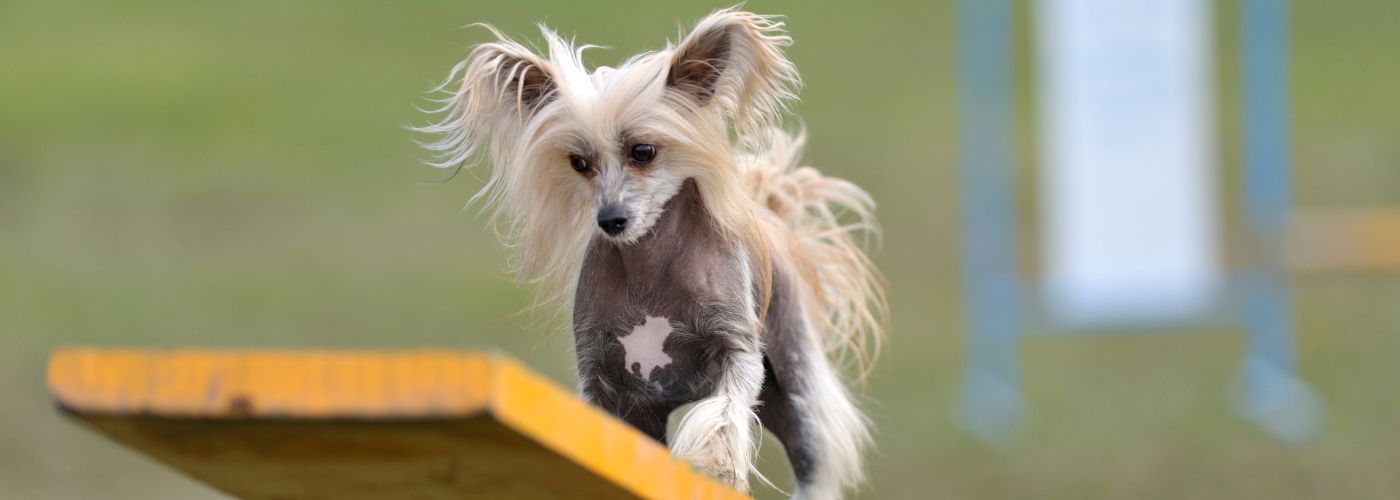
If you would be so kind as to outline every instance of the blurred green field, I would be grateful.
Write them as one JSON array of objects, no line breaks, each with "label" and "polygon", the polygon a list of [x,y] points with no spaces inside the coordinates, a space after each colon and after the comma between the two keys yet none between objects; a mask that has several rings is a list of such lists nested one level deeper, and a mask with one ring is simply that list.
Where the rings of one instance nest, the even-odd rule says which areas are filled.
[{"label": "blurred green field", "polygon": [[[460,26],[484,20],[529,40],[542,20],[582,41],[614,47],[589,53],[596,64],[612,64],[640,49],[653,48],[717,5],[694,2],[310,2],[0,1],[0,391],[0,498],[211,498],[219,495],[58,416],[46,398],[42,379],[46,351],[63,344],[167,346],[496,347],[572,387],[568,335],[541,336],[519,312],[528,297],[503,274],[504,254],[464,201],[481,183],[471,176],[436,185],[443,173],[417,164],[420,155],[403,126],[425,122],[413,106],[485,32]],[[1329,427],[1317,442],[1296,449],[1277,444],[1230,414],[1225,388],[1241,358],[1241,335],[1226,331],[1184,331],[1172,335],[1036,339],[1024,343],[1026,393],[1032,416],[1023,439],[1004,450],[989,450],[959,433],[951,418],[961,368],[951,1],[862,6],[854,2],[753,0],[749,10],[787,14],[796,43],[790,53],[808,82],[797,110],[811,133],[808,163],[866,186],[879,202],[887,238],[875,258],[890,278],[894,310],[891,344],[869,387],[869,408],[880,429],[868,498],[1396,498],[1400,490],[1400,352],[1400,281],[1394,276],[1306,276],[1297,281],[1301,369],[1329,406]],[[1400,28],[1400,3],[1389,0],[1295,2],[1293,83],[1298,204],[1309,207],[1400,203]],[[1233,82],[1232,2],[1221,2],[1221,82]],[[1232,159],[1233,94],[1221,95],[1225,159]],[[771,443],[763,469],[785,485],[788,472]]]}]

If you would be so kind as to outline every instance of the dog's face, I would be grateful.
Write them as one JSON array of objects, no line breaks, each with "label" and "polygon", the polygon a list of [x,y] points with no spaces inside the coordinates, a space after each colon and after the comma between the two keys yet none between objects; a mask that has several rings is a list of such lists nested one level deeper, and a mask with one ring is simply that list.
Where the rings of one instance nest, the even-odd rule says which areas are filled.
[{"label": "dog's face", "polygon": [[590,72],[581,71],[581,66],[559,64],[559,50],[551,50],[551,58],[536,79],[516,84],[534,88],[525,92],[530,101],[521,103],[526,109],[527,129],[535,129],[520,146],[538,155],[538,169],[573,173],[570,180],[547,177],[561,183],[557,188],[582,193],[583,207],[600,236],[625,245],[645,236],[662,214],[667,201],[678,192],[685,180],[703,174],[703,168],[729,152],[726,122],[720,114],[710,112],[732,57],[735,25],[721,25],[690,37],[679,49],[636,57],[618,68],[600,67]]},{"label": "dog's face", "polygon": [[456,166],[487,146],[494,166],[488,188],[492,201],[502,203],[516,225],[538,225],[541,231],[587,231],[621,244],[635,242],[650,230],[686,179],[696,178],[704,186],[707,177],[734,175],[730,125],[742,136],[745,128],[768,122],[792,96],[798,81],[792,65],[780,50],[790,42],[773,19],[725,9],[706,18],[679,45],[639,55],[616,67],[587,70],[581,62],[582,50],[544,29],[550,48],[547,59],[502,36],[498,42],[479,45],[453,73],[462,75],[462,88],[447,100],[447,120],[424,129],[445,136],[430,147],[443,152],[437,166]]},{"label": "dog's face", "polygon": [[542,152],[539,168],[571,173],[568,179],[558,179],[559,188],[579,193],[580,209],[590,216],[584,224],[594,224],[599,235],[619,243],[631,243],[646,234],[660,217],[668,200],[677,193],[686,179],[697,175],[706,160],[703,156],[706,143],[723,136],[723,123],[686,112],[690,102],[670,102],[665,87],[653,85],[657,68],[644,66],[620,69],[600,68],[590,75],[588,92],[574,92],[577,103],[561,98],[558,102],[544,105],[534,118],[541,128],[540,139],[523,146]]},{"label": "dog's face", "polygon": [[680,143],[659,137],[646,137],[625,133],[601,146],[589,145],[568,149],[567,160],[570,167],[581,176],[581,180],[592,194],[592,204],[588,209],[596,212],[597,226],[604,236],[623,242],[634,241],[649,230],[662,213],[665,204],[680,188],[687,175],[683,164],[667,164],[664,147]]}]

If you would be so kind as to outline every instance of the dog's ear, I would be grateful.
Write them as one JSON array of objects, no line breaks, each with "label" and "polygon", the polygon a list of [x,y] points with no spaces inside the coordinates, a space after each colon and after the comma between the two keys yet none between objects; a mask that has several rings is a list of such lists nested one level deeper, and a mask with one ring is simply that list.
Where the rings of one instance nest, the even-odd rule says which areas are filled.
[{"label": "dog's ear", "polygon": [[477,45],[466,59],[453,68],[450,76],[439,89],[450,94],[441,101],[444,105],[435,112],[443,113],[442,121],[416,130],[440,136],[439,140],[423,146],[438,152],[437,158],[429,163],[441,167],[456,167],[472,157],[487,139],[498,143],[508,140],[528,119],[557,96],[555,79],[547,61],[520,44],[505,37],[493,28],[486,26],[499,40]]},{"label": "dog's ear", "polygon": [[468,99],[468,104],[478,111],[491,112],[506,112],[518,119],[528,118],[535,110],[554,96],[555,84],[546,61],[518,43],[502,38],[501,40],[476,46],[467,59],[461,87],[456,97]]},{"label": "dog's ear", "polygon": [[707,16],[672,50],[667,85],[702,106],[719,105],[740,129],[771,122],[786,110],[787,103],[796,97],[795,90],[801,84],[796,69],[782,50],[792,43],[784,30],[784,23],[773,18],[726,8]]}]

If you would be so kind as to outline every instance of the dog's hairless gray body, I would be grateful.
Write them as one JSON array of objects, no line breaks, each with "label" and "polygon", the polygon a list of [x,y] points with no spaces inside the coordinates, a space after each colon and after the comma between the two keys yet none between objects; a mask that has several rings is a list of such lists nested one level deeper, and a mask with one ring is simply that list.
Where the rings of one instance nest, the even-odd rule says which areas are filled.
[{"label": "dog's hairless gray body", "polygon": [[[753,283],[741,250],[718,234],[704,210],[699,189],[694,180],[687,180],[681,190],[667,202],[662,216],[645,236],[630,244],[620,244],[600,236],[593,239],[582,264],[573,313],[578,370],[582,393],[594,403],[664,444],[668,415],[678,407],[708,396],[736,353],[763,352],[765,373],[757,412],[762,423],[783,443],[798,481],[809,480],[815,458],[806,443],[813,426],[804,417],[805,382],[799,375],[807,362],[800,352],[822,352],[820,348],[802,343],[813,342],[800,306],[782,273],[775,269],[762,332],[736,331],[735,325],[751,324],[762,306],[749,299]],[[629,336],[654,334],[660,320],[668,327],[659,351],[646,363],[635,361],[637,342],[625,342]]]}]

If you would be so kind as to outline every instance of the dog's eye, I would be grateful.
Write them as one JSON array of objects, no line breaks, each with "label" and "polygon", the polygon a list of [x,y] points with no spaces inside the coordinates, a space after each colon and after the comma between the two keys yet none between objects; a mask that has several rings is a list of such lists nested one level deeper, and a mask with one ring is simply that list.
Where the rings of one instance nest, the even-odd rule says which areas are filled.
[{"label": "dog's eye", "polygon": [[635,144],[631,150],[631,158],[636,162],[642,164],[648,163],[654,159],[656,154],[656,147],[650,144]]},{"label": "dog's eye", "polygon": [[569,157],[569,161],[572,168],[576,171],[581,173],[586,172],[591,168],[586,158],[572,153]]}]

